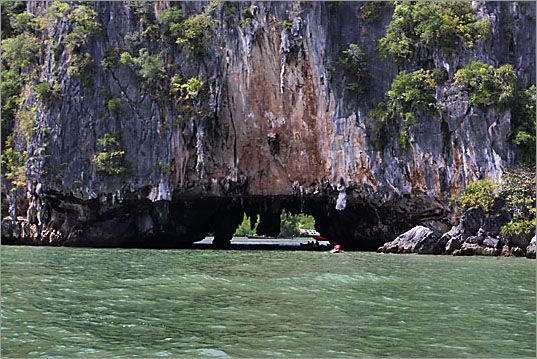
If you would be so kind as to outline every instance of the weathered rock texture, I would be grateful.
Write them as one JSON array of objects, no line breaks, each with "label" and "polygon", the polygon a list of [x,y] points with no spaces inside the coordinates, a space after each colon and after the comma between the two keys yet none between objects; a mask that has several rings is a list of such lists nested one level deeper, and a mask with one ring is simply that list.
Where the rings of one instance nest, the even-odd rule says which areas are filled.
[{"label": "weathered rock texture", "polygon": [[[139,16],[127,2],[96,2],[89,5],[96,10],[102,31],[92,37],[86,49],[93,59],[90,69],[93,85],[84,88],[79,79],[68,75],[68,56],[52,57],[49,43],[43,43],[43,54],[38,70],[41,80],[57,79],[63,98],[45,105],[38,102],[30,91],[25,101],[37,104],[37,122],[28,149],[27,194],[17,212],[27,220],[14,226],[4,223],[3,243],[24,241],[39,244],[111,246],[132,245],[170,246],[199,240],[211,232],[223,242],[229,239],[244,213],[261,215],[261,233],[277,234],[281,209],[312,214],[322,235],[352,247],[374,249],[417,224],[434,220],[447,222],[447,198],[470,180],[487,177],[501,180],[503,171],[516,161],[516,153],[508,141],[512,130],[510,110],[469,107],[467,95],[449,82],[437,91],[437,99],[447,108],[442,116],[420,115],[409,133],[409,148],[403,152],[397,140],[400,128],[387,129],[387,142],[382,150],[375,150],[372,128],[374,123],[366,114],[383,95],[400,69],[432,65],[443,67],[451,74],[474,57],[494,65],[513,63],[525,87],[535,79],[535,3],[473,2],[477,15],[491,19],[493,35],[470,50],[422,55],[399,68],[391,59],[380,59],[376,45],[391,17],[392,7],[385,7],[377,20],[362,22],[359,2],[277,2],[233,3],[234,12],[219,8],[210,15],[218,21],[204,57],[198,60],[171,37],[141,44],[153,54],[162,53],[166,62],[178,65],[184,78],[200,75],[206,83],[192,111],[180,112],[171,100],[158,97],[143,88],[131,69],[121,64],[107,71],[99,64],[111,48],[128,49],[133,46],[130,35],[143,27]],[[336,65],[337,58],[350,43],[358,43],[366,50],[372,82],[366,94],[359,96],[344,87],[350,75]],[[91,160],[98,150],[97,139],[108,133],[117,133],[130,171],[118,176],[107,176],[97,171]],[[173,3],[187,15],[203,12],[208,3]],[[61,23],[45,38],[61,44],[70,27]],[[154,21],[168,4],[165,0],[148,6],[147,16]],[[108,98],[121,98],[119,113],[111,114],[106,105]],[[28,10],[39,14],[47,4],[28,2]],[[338,195],[345,209],[335,210]],[[253,19],[245,19],[244,8],[250,9]],[[508,29],[504,24],[506,18],[515,20]],[[285,20],[291,23],[290,29],[278,25]]]},{"label": "weathered rock texture", "polygon": [[429,254],[439,254],[442,250],[438,242],[438,238],[431,229],[423,226],[417,226],[402,234],[392,241],[384,244],[383,246],[378,249],[378,252],[387,253],[406,253]]}]

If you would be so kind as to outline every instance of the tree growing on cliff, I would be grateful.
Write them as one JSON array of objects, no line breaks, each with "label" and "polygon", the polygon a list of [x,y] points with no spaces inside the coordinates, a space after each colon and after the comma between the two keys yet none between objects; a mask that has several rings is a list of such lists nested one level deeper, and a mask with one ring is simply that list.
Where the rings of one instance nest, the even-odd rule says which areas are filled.
[{"label": "tree growing on cliff", "polygon": [[406,151],[408,140],[408,131],[416,122],[416,117],[414,113],[419,110],[434,112],[440,111],[443,108],[437,104],[436,97],[436,87],[445,81],[447,77],[445,70],[437,68],[433,70],[427,70],[421,69],[411,72],[400,71],[392,83],[390,89],[386,94],[386,100],[377,103],[376,107],[369,112],[369,116],[377,121],[376,128],[377,136],[383,136],[384,128],[388,125],[388,121],[400,122],[402,126],[399,137],[399,142],[402,149]]},{"label": "tree growing on cliff", "polygon": [[101,149],[101,151],[96,153],[93,157],[92,162],[97,170],[98,171],[104,173],[109,176],[117,176],[127,172],[124,159],[125,151],[121,148],[116,135],[109,133],[107,133],[97,140],[97,144]]},{"label": "tree growing on cliff", "polygon": [[469,48],[473,47],[477,41],[488,36],[491,31],[491,25],[489,19],[480,19],[475,15],[470,2],[441,2],[419,1],[409,2],[397,1],[395,5],[393,17],[386,30],[386,35],[379,40],[379,50],[383,56],[391,55],[397,60],[410,59],[418,48],[431,50],[439,47],[449,51],[453,49],[459,44]]},{"label": "tree growing on cliff", "polygon": [[338,62],[350,75],[354,80],[346,83],[346,88],[360,94],[364,93],[369,86],[371,80],[369,73],[367,62],[367,57],[362,47],[356,44],[350,44],[347,50],[342,51],[341,56],[338,60]]},{"label": "tree growing on cliff", "polygon": [[471,61],[454,74],[454,82],[460,88],[466,90],[469,94],[469,103],[472,107],[481,105],[486,106],[495,105],[504,106],[510,103],[514,98],[516,79],[516,74],[513,66],[509,64],[505,64],[497,68],[479,61]]},{"label": "tree growing on cliff", "polygon": [[183,22],[177,25],[178,26],[174,29],[179,34],[176,40],[177,44],[184,44],[192,53],[195,57],[199,58],[205,56],[206,45],[210,38],[211,34],[211,28],[216,25],[217,22],[208,15],[203,13],[201,13],[190,17]]}]

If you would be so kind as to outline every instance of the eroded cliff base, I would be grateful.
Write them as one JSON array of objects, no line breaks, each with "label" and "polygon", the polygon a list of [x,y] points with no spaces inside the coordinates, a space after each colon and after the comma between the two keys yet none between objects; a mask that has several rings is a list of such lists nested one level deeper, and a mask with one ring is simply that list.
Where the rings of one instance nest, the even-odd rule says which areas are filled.
[{"label": "eroded cliff base", "polygon": [[280,232],[280,216],[283,210],[293,214],[304,213],[315,217],[316,229],[333,243],[343,244],[347,249],[374,250],[403,232],[419,224],[425,224],[442,231],[449,230],[448,207],[440,201],[426,196],[404,196],[387,200],[374,197],[362,197],[351,190],[339,192],[333,189],[333,193],[271,196],[232,196],[226,197],[204,196],[174,196],[173,200],[152,202],[144,198],[142,193],[128,193],[120,201],[113,195],[104,195],[95,199],[83,200],[57,193],[35,194],[29,200],[27,207],[17,211],[27,215],[7,217],[2,221],[2,244],[57,245],[70,246],[178,248],[202,240],[209,235],[214,235],[214,244],[224,246],[229,243],[245,214],[251,218],[259,217],[257,235],[278,236]]}]

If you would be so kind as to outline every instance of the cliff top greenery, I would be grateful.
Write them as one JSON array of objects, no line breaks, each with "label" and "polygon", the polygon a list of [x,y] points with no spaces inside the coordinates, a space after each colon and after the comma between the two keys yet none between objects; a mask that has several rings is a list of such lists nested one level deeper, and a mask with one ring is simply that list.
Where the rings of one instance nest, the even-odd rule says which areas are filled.
[{"label": "cliff top greenery", "polygon": [[473,47],[476,41],[489,35],[491,30],[490,21],[486,19],[479,19],[474,13],[470,2],[440,2],[424,1],[406,2],[399,1],[395,2],[393,18],[387,27],[385,36],[379,40],[379,50],[384,56],[391,55],[397,60],[408,59],[412,57],[416,48],[429,49],[440,47],[449,50],[454,49],[459,44],[468,47]]}]

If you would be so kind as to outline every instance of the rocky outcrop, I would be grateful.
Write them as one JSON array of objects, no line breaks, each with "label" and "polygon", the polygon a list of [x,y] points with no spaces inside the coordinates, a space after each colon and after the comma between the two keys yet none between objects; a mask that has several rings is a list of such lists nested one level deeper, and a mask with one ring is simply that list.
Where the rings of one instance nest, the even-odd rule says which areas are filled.
[{"label": "rocky outcrop", "polygon": [[527,235],[521,235],[505,237],[500,234],[500,228],[511,220],[511,216],[505,212],[505,208],[500,205],[504,202],[498,196],[495,210],[485,213],[481,208],[473,207],[467,210],[463,215],[458,225],[454,226],[443,235],[440,231],[441,226],[436,226],[436,231],[423,226],[417,226],[399,236],[394,240],[386,243],[378,248],[377,252],[384,253],[448,254],[459,256],[477,255],[488,256],[525,256],[529,258],[535,258],[535,237],[527,241]]},{"label": "rocky outcrop", "polygon": [[526,249],[526,257],[531,259],[535,259],[536,257],[536,247],[537,243],[536,241],[536,237],[534,236],[531,240],[527,248]]},{"label": "rocky outcrop", "polygon": [[387,253],[406,253],[429,254],[439,254],[442,250],[438,243],[438,238],[431,229],[423,226],[417,226],[399,236],[393,241],[386,243],[378,249],[378,252]]},{"label": "rocky outcrop", "polygon": [[458,255],[471,255],[492,256],[496,256],[499,254],[499,250],[496,248],[492,248],[480,245],[476,243],[470,243],[466,242],[462,244],[460,249],[453,251],[453,255],[457,256]]},{"label": "rocky outcrop", "polygon": [[[382,98],[399,70],[440,66],[451,76],[456,69],[475,58],[497,65],[509,62],[516,65],[520,82],[528,86],[535,79],[535,4],[505,6],[494,2],[472,2],[477,15],[491,20],[492,34],[474,48],[448,56],[439,50],[401,65],[378,55],[377,44],[391,18],[393,9],[384,5],[375,20],[362,19],[360,2],[262,2],[221,4],[211,11],[208,2],[159,2],[137,5],[126,2],[95,2],[88,5],[96,11],[100,29],[82,49],[92,57],[87,72],[92,74],[90,85],[71,74],[72,58],[63,45],[71,27],[66,17],[56,19],[55,26],[39,35],[43,51],[36,69],[40,81],[56,82],[62,96],[46,103],[39,100],[29,86],[23,102],[36,110],[36,121],[27,145],[21,138],[15,148],[27,152],[26,187],[16,191],[17,212],[27,214],[24,219],[6,220],[2,242],[102,246],[174,246],[199,240],[213,232],[217,243],[228,242],[243,213],[260,215],[260,232],[267,234],[278,233],[281,210],[313,214],[320,233],[351,248],[374,249],[416,225],[446,226],[449,209],[448,198],[472,179],[488,177],[500,180],[504,170],[516,161],[516,152],[507,140],[512,132],[511,111],[490,107],[469,107],[467,94],[449,81],[437,89],[437,101],[445,110],[440,115],[418,114],[415,125],[408,130],[409,146],[403,149],[398,142],[400,127],[386,128],[383,136],[388,139],[381,149],[376,144],[374,120],[367,113]],[[149,89],[132,68],[122,63],[104,68],[103,61],[116,50],[136,52],[142,48],[162,59],[166,75],[178,74],[183,79],[198,77],[205,83],[196,98],[185,105],[162,95],[168,88]],[[160,28],[159,16],[170,5],[180,8],[185,18],[202,12],[216,20],[201,59]],[[351,75],[338,67],[337,60],[350,43],[360,44],[366,53],[372,81],[367,93],[359,96],[345,87]],[[97,169],[92,159],[102,149],[99,141],[106,134],[116,134],[124,166],[113,176]],[[450,236],[440,238],[437,245],[443,248],[447,242],[451,253],[484,225],[470,213]],[[430,233],[421,229],[414,248],[437,253]],[[27,10],[36,15],[43,15],[50,3],[27,2]],[[505,17],[518,18],[510,28],[503,26]],[[108,105],[110,99],[118,99],[119,107],[112,111]]]}]

